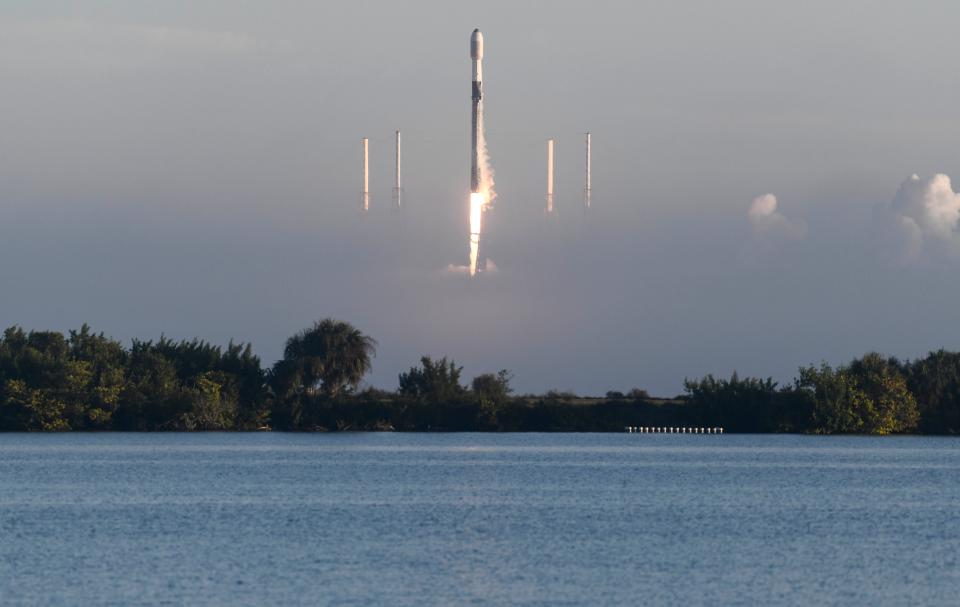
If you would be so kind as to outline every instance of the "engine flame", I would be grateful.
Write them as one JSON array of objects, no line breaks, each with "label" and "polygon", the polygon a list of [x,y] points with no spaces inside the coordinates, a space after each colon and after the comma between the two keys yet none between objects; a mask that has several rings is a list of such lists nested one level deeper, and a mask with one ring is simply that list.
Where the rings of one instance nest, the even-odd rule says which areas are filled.
[{"label": "engine flame", "polygon": [[484,194],[480,193],[471,193],[470,198],[470,208],[469,217],[470,227],[469,244],[470,248],[469,269],[470,276],[476,276],[478,269],[480,236],[482,232],[482,217],[486,202]]}]

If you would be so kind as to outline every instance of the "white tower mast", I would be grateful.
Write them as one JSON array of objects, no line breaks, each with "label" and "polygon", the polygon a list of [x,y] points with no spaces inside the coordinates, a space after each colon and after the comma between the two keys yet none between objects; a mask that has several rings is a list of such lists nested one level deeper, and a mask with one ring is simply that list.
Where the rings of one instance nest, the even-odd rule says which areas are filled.
[{"label": "white tower mast", "polygon": [[547,142],[547,181],[546,204],[546,212],[551,215],[554,211],[554,139],[550,138]]},{"label": "white tower mast", "polygon": [[585,209],[590,209],[592,202],[592,172],[591,139],[591,133],[587,132],[585,138],[585,144],[586,148],[585,157],[585,179],[584,202]]},{"label": "white tower mast", "polygon": [[361,202],[363,211],[368,211],[369,209],[370,196],[369,191],[369,158],[368,149],[369,145],[368,138],[362,138],[362,160],[363,164],[362,171],[362,195]]},{"label": "white tower mast", "polygon": [[402,206],[401,195],[402,190],[401,181],[401,133],[399,129],[395,133],[395,158],[396,156],[394,193],[393,201],[395,210],[399,210]]}]

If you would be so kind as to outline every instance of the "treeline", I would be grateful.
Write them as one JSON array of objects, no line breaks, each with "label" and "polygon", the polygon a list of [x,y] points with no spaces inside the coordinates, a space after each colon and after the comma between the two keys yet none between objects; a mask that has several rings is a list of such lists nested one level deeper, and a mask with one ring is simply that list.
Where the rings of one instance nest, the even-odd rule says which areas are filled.
[{"label": "treeline", "polygon": [[801,368],[792,384],[780,388],[770,379],[740,378],[735,374],[728,380],[719,380],[711,376],[695,381],[684,382],[690,407],[701,419],[736,432],[794,432],[832,434],[887,434],[898,433],[957,434],[960,430],[960,353],[938,350],[917,361],[904,361],[874,353],[869,353],[835,369],[825,363]]},{"label": "treeline", "polygon": [[266,375],[249,345],[229,344],[225,349],[199,340],[178,342],[164,338],[155,342],[134,340],[129,349],[102,334],[93,334],[85,324],[79,331],[72,331],[66,336],[58,332],[42,331],[25,332],[17,326],[6,330],[0,343],[0,430],[14,431],[31,430],[211,430],[252,428],[265,423],[269,416],[269,404],[265,387]]},{"label": "treeline", "polygon": [[884,434],[897,433],[957,434],[960,430],[960,353],[937,351],[917,361],[902,361],[872,353],[835,368],[825,364],[801,368],[795,381],[782,387],[770,379],[709,377],[685,382],[685,394],[671,399],[650,398],[645,391],[609,392],[602,398],[582,398],[569,393],[515,396],[510,385],[512,375],[507,370],[479,375],[466,384],[460,367],[447,358],[422,357],[419,364],[400,374],[396,391],[358,389],[375,355],[376,342],[349,324],[326,318],[287,340],[283,358],[265,369],[249,344],[214,345],[200,340],[133,341],[128,347],[85,326],[67,334],[7,328],[0,340],[0,431],[122,430],[127,431],[276,430],[620,431],[626,426],[723,426],[727,432],[772,432]]}]

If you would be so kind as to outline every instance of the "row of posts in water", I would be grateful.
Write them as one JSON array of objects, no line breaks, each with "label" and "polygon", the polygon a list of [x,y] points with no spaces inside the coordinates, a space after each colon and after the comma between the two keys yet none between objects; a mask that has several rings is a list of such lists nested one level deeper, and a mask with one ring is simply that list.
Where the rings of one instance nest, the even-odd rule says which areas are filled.
[{"label": "row of posts in water", "polygon": [[626,426],[625,431],[629,433],[670,433],[693,434],[723,434],[723,427],[640,427]]}]

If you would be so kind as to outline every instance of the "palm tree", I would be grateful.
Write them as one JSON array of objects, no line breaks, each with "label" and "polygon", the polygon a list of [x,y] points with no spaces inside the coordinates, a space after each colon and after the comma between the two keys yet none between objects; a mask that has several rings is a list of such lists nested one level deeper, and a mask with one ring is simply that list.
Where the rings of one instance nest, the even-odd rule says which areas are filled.
[{"label": "palm tree", "polygon": [[365,374],[372,368],[371,360],[376,351],[377,342],[348,323],[327,318],[289,338],[286,343],[284,357],[285,366],[294,368],[303,389],[313,391],[319,387],[327,396],[334,396],[345,387],[357,387]]}]

